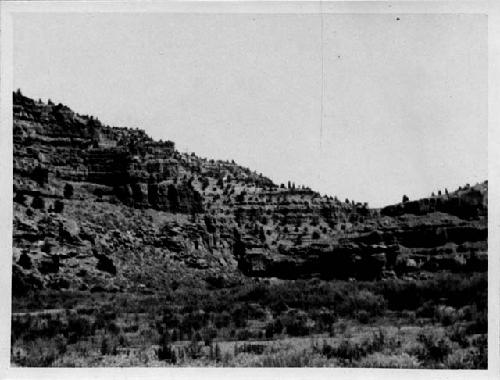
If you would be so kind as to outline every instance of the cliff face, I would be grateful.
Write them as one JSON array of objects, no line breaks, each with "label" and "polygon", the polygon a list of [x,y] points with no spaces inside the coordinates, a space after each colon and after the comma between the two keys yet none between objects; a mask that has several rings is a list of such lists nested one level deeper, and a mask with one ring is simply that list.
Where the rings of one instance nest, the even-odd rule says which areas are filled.
[{"label": "cliff face", "polygon": [[409,201],[396,205],[384,207],[381,211],[382,215],[395,216],[406,214],[424,215],[434,212],[441,212],[457,216],[463,219],[477,219],[487,216],[487,182],[472,187],[468,184],[464,187],[450,193],[446,190],[444,195],[440,194],[414,201]]},{"label": "cliff face", "polygon": [[[63,105],[44,104],[25,97],[20,94],[14,94],[14,173],[32,177],[34,170],[47,170],[50,175],[63,180],[102,184],[113,188],[113,193],[121,199],[125,204],[174,211],[178,208],[187,211],[201,207],[200,197],[195,195],[195,191],[180,174],[185,163],[176,152],[172,142],[155,142],[142,131],[138,130],[112,128],[102,125],[96,118],[78,115]],[[183,196],[168,198],[166,190],[169,186],[173,189],[181,188]]]},{"label": "cliff face", "polygon": [[278,186],[267,178],[231,162],[210,160],[177,152],[173,142],[154,141],[141,130],[104,126],[98,119],[77,114],[65,106],[38,102],[15,92],[14,97],[14,257],[13,268],[15,291],[43,288],[120,291],[135,290],[146,292],[188,281],[199,287],[201,281],[208,286],[229,286],[249,276],[351,278],[369,279],[394,276],[416,278],[440,270],[467,271],[486,270],[487,264],[487,183],[462,188],[454,192],[374,210],[361,203],[342,201],[292,184]]}]

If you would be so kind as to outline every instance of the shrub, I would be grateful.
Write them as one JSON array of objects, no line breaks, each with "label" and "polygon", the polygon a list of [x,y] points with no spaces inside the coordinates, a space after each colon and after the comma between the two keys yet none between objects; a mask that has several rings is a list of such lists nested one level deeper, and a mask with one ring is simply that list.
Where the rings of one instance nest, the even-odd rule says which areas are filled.
[{"label": "shrub", "polygon": [[[104,194],[103,190],[100,188],[98,188],[94,190],[94,195],[98,197],[100,200]],[[154,204],[156,203],[152,202],[150,203]],[[148,194],[149,196],[149,193]]]},{"label": "shrub", "polygon": [[64,204],[61,200],[57,199],[54,203],[54,212],[57,213],[62,213],[64,209]]},{"label": "shrub", "polygon": [[366,339],[360,343],[358,343],[345,339],[336,347],[330,346],[325,340],[323,343],[322,354],[328,358],[336,357],[342,361],[350,364],[354,361],[357,361],[366,356],[375,352],[381,351],[388,346],[394,345],[394,342],[387,340],[385,333],[380,328],[373,336]]},{"label": "shrub", "polygon": [[202,312],[192,312],[184,315],[184,316],[181,323],[181,328],[186,331],[194,330],[198,330],[205,326],[207,322],[207,318],[206,313]]},{"label": "shrub", "polygon": [[247,325],[248,313],[248,309],[241,305],[237,305],[233,310],[231,314],[233,323],[237,327],[244,327]]},{"label": "shrub", "polygon": [[[44,242],[41,248],[42,252],[48,253],[49,255],[52,249],[53,245],[49,239],[49,238],[46,237],[44,240]],[[54,259],[55,257],[52,258],[54,262]]]},{"label": "shrub", "polygon": [[216,327],[218,329],[229,326],[231,319],[231,317],[229,313],[224,311],[224,312],[216,314],[215,316],[214,323]]},{"label": "shrub", "polygon": [[330,331],[332,326],[336,319],[335,315],[332,311],[328,310],[321,310],[321,311],[310,313],[310,317],[315,321],[316,326],[319,330],[320,331]]},{"label": "shrub", "polygon": [[487,369],[488,367],[487,361],[488,357],[487,346],[487,335],[481,335],[472,341],[472,346],[466,350],[458,350],[448,355],[445,361],[446,367],[453,369]]},{"label": "shrub", "polygon": [[274,323],[270,323],[266,325],[265,330],[265,338],[268,339],[272,339],[274,335],[275,332],[274,327]]},{"label": "shrub", "polygon": [[406,353],[403,353],[399,355],[391,354],[393,355],[388,355],[378,352],[371,354],[366,357],[361,359],[359,365],[360,367],[373,368],[420,368],[420,363],[417,358]]},{"label": "shrub", "polygon": [[158,359],[170,362],[174,364],[177,362],[177,356],[175,350],[172,348],[171,343],[171,339],[170,334],[166,330],[162,335],[160,339],[160,347],[158,350]]},{"label": "shrub", "polygon": [[121,328],[113,321],[112,321],[107,325],[106,330],[112,334],[117,335],[121,332]]},{"label": "shrub", "polygon": [[295,318],[288,320],[285,323],[286,333],[292,336],[304,336],[309,334],[310,330],[306,320],[301,318]]},{"label": "shrub", "polygon": [[466,332],[466,328],[462,326],[458,325],[454,325],[448,333],[448,337],[449,337],[451,341],[457,342],[462,348],[466,348],[470,345]]},{"label": "shrub", "polygon": [[25,346],[27,352],[24,356],[19,358],[18,365],[25,367],[50,367],[62,353],[66,351],[66,344],[60,338],[50,339],[50,340],[38,338]]},{"label": "shrub", "polygon": [[39,186],[42,187],[48,182],[48,169],[37,166],[32,172],[31,174],[31,178],[36,181]]},{"label": "shrub", "polygon": [[240,346],[235,345],[235,352],[236,354],[243,353],[248,353],[257,355],[261,355],[265,352],[266,345],[260,344],[248,343],[246,343]]},{"label": "shrub", "polygon": [[441,274],[436,274],[432,279],[416,282],[405,282],[397,279],[385,281],[381,284],[376,284],[375,286],[388,302],[389,309],[398,310],[415,310],[427,302],[438,302],[443,298],[447,298],[447,305],[457,308],[467,305],[476,304],[479,309],[486,308],[487,302],[487,275],[484,273],[476,273],[469,276],[463,276],[463,274],[456,274],[445,273]]},{"label": "shrub", "polygon": [[20,257],[18,261],[18,264],[25,269],[30,269],[32,266],[32,262],[30,256],[25,252],[23,252]]},{"label": "shrub", "polygon": [[67,334],[68,338],[68,342],[71,344],[75,343],[80,340],[84,337],[92,334],[91,324],[86,318],[78,316],[71,316],[68,321]]},{"label": "shrub", "polygon": [[22,193],[17,191],[14,197],[14,202],[24,205],[25,205],[26,200],[26,196]]},{"label": "shrub", "polygon": [[466,330],[467,334],[486,334],[488,330],[488,326],[487,311],[483,310],[480,312],[475,313],[475,317],[473,321],[468,325]]},{"label": "shrub", "polygon": [[103,337],[102,341],[101,342],[101,347],[100,349],[101,355],[107,355],[111,353],[112,349],[111,350],[111,345],[109,340],[107,337]]},{"label": "shrub", "polygon": [[338,347],[331,349],[326,349],[326,356],[329,357],[333,356],[341,359],[350,363],[351,363],[355,360],[359,360],[362,357],[366,355],[366,352],[360,344],[352,342],[348,340],[343,340]]},{"label": "shrub", "polygon": [[309,319],[307,314],[303,312],[299,312],[295,310],[291,310],[279,318],[286,331],[286,333],[292,336],[301,336],[308,335],[310,331]]},{"label": "shrub", "polygon": [[128,346],[129,343],[125,335],[120,334],[119,339],[118,337],[118,341],[119,345],[123,347]]},{"label": "shrub", "polygon": [[416,310],[416,316],[420,318],[433,318],[435,314],[435,306],[433,301],[427,301],[420,307]]},{"label": "shrub", "polygon": [[379,327],[378,331],[373,333],[372,337],[368,339],[363,342],[365,349],[368,353],[371,353],[383,350],[386,346],[393,346],[392,342],[387,339],[386,336],[385,332],[381,329]]},{"label": "shrub", "polygon": [[163,309],[163,311],[162,322],[168,327],[170,328],[175,327],[179,327],[181,321],[180,320],[179,316],[175,312],[173,309],[167,307]]},{"label": "shrub", "polygon": [[215,345],[213,344],[210,345],[209,358],[212,361],[218,362],[222,361],[222,356],[220,347],[217,342]]},{"label": "shrub", "polygon": [[377,295],[370,291],[365,289],[357,291],[356,290],[345,300],[343,304],[337,306],[339,312],[343,312],[345,315],[349,315],[353,313],[359,314],[362,311],[366,312],[369,316],[374,316],[379,315],[385,310],[386,306],[386,301],[383,296]]},{"label": "shrub", "polygon": [[445,361],[445,366],[450,369],[473,369],[477,368],[474,362],[474,352],[469,350],[459,350],[448,355]]},{"label": "shrub", "polygon": [[438,321],[444,326],[448,326],[455,322],[456,316],[457,315],[456,311],[453,307],[447,306],[448,307],[442,306],[440,306],[435,309],[435,316]]},{"label": "shrub", "polygon": [[195,359],[200,357],[202,353],[202,348],[200,344],[199,343],[199,334],[193,334],[193,336],[190,343],[185,350],[185,352],[190,358]]},{"label": "shrub", "polygon": [[246,329],[241,329],[243,330],[238,330],[236,337],[237,340],[245,341],[250,339],[252,335],[250,330]]},{"label": "shrub", "polygon": [[488,366],[487,362],[488,358],[488,338],[486,334],[477,337],[473,340],[472,344],[476,347],[477,351],[475,351],[473,358],[474,368],[486,369]]},{"label": "shrub", "polygon": [[207,327],[203,329],[202,328],[201,335],[203,340],[206,346],[207,346],[211,345],[213,340],[217,337],[217,330],[212,327]]},{"label": "shrub", "polygon": [[124,333],[133,333],[138,332],[139,328],[140,327],[136,324],[132,324],[124,327],[123,330]]},{"label": "shrub", "polygon": [[73,186],[71,184],[67,183],[68,184],[65,184],[63,192],[64,197],[68,199],[72,197],[74,192]]},{"label": "shrub", "polygon": [[357,318],[360,323],[365,324],[369,322],[370,321],[370,317],[369,313],[365,310],[360,310],[357,314]]},{"label": "shrub", "polygon": [[304,350],[294,350],[290,351],[267,354],[261,356],[257,356],[252,360],[242,365],[253,367],[323,367],[329,364],[325,358],[318,354],[312,354]]},{"label": "shrub", "polygon": [[274,322],[273,327],[273,329],[275,334],[281,334],[283,331],[284,327],[280,319],[278,319]]},{"label": "shrub", "polygon": [[35,196],[32,201],[31,206],[34,209],[41,209],[41,210],[45,209],[45,203],[44,199],[39,196]]},{"label": "shrub", "polygon": [[423,360],[427,359],[436,362],[442,362],[452,350],[452,346],[451,342],[449,338],[445,336],[441,336],[431,329],[426,329],[419,334],[417,340],[422,343],[424,347],[424,351],[420,353],[420,358]]}]

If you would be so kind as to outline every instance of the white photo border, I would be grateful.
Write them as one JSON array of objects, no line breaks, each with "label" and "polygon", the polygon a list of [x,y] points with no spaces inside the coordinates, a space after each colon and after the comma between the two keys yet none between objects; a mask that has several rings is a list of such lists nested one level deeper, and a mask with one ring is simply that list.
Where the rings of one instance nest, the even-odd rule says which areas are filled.
[{"label": "white photo border", "polygon": [[[191,379],[195,378],[212,379],[312,379],[348,378],[353,379],[397,379],[401,378],[418,379],[500,379],[499,359],[500,355],[499,327],[500,295],[500,131],[500,1],[427,1],[221,1],[217,2],[201,1],[0,1],[0,123],[1,127],[0,144],[0,258],[0,292],[3,304],[0,310],[0,378],[13,379],[65,379],[69,378],[116,379]],[[59,368],[11,368],[10,361],[11,282],[12,252],[12,222],[13,218],[12,199],[12,159],[13,155],[12,132],[13,47],[13,20],[18,13],[62,13],[72,13],[104,12],[111,13],[201,13],[206,14],[233,13],[286,14],[317,14],[321,13],[362,14],[483,14],[488,16],[488,183],[489,190],[488,247],[488,370],[431,370],[316,368],[283,369],[229,368],[90,368],[79,369]]]}]

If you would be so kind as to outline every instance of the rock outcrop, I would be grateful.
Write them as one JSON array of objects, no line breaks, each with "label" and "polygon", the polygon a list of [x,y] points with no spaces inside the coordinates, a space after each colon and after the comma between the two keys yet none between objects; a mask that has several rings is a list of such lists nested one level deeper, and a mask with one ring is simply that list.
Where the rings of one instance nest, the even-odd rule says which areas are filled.
[{"label": "rock outcrop", "polygon": [[178,153],[173,142],[155,141],[140,129],[115,128],[104,125],[96,118],[77,114],[64,105],[35,101],[17,92],[14,96],[14,244],[13,281],[18,292],[34,288],[58,288],[117,291],[150,291],[183,283],[221,287],[238,282],[246,276],[293,278],[306,277],[371,279],[385,277],[419,277],[435,271],[477,271],[487,269],[487,182],[445,194],[371,210],[366,203],[339,200],[293,184],[278,185],[262,175],[229,161],[208,160],[192,154]]}]

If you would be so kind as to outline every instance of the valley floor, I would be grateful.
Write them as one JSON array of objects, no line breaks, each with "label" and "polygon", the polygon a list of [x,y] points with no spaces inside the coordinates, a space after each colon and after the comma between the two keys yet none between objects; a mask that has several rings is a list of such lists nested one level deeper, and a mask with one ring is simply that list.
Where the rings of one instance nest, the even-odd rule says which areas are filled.
[{"label": "valley floor", "polygon": [[372,282],[323,281],[318,279],[289,281],[250,280],[246,283],[229,289],[191,289],[181,287],[161,295],[48,291],[13,298],[11,362],[13,366],[93,367],[221,366],[238,367],[349,367],[422,368],[487,368],[487,279],[485,273],[440,273],[425,281],[384,280]]}]

